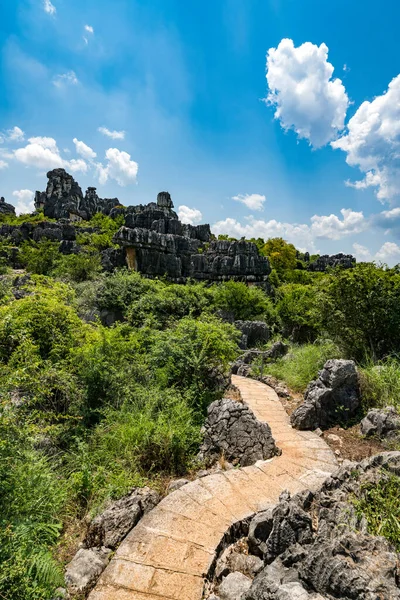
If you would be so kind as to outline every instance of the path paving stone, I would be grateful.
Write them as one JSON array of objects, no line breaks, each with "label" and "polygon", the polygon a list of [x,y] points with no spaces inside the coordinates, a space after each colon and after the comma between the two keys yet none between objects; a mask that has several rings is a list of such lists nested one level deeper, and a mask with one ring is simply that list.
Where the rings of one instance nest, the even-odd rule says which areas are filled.
[{"label": "path paving stone", "polygon": [[282,450],[282,454],[266,461],[259,461],[254,465],[211,475],[189,483],[166,497],[149,513],[142,519],[121,544],[96,586],[89,596],[89,600],[201,600],[203,591],[204,578],[213,560],[215,551],[226,530],[236,521],[247,517],[277,501],[281,492],[286,489],[293,493],[309,488],[315,490],[337,467],[336,457],[323,440],[312,432],[294,430],[290,425],[289,417],[274,390],[261,382],[234,375],[231,382],[239,388],[244,402],[249,406],[259,420],[268,422],[278,447]]}]

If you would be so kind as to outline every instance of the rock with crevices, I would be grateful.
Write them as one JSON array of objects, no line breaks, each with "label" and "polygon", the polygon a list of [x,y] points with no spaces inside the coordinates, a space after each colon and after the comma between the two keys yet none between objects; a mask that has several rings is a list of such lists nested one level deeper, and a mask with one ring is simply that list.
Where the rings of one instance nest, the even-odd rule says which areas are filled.
[{"label": "rock with crevices", "polygon": [[269,425],[264,422],[258,421],[254,414],[247,405],[227,398],[223,398],[213,402],[208,409],[208,413],[204,428],[204,437],[200,452],[200,458],[210,462],[222,455],[230,462],[234,461],[238,462],[243,466],[251,465],[258,461],[270,458],[279,452],[275,444]]}]

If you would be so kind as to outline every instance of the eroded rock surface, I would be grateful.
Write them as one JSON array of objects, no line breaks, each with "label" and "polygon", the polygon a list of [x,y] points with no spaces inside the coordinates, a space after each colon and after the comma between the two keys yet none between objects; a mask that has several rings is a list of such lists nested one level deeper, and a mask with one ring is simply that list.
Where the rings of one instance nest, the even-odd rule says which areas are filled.
[{"label": "eroded rock surface", "polygon": [[352,268],[356,265],[356,260],[354,256],[340,253],[335,255],[323,255],[307,266],[308,270],[316,272],[325,272],[329,268],[333,268],[339,266],[343,268]]},{"label": "eroded rock surface", "polygon": [[80,548],[70,563],[66,566],[65,580],[68,590],[72,594],[84,594],[90,590],[94,585],[104,569],[107,565],[112,552],[110,548],[101,547],[99,548],[88,548],[90,549]]},{"label": "eroded rock surface", "polygon": [[357,370],[354,361],[339,359],[331,359],[326,362],[317,379],[309,384],[304,397],[304,402],[292,413],[291,422],[294,427],[302,430],[319,428],[324,429],[337,424],[348,421],[356,415],[360,405],[360,395]]},{"label": "eroded rock surface", "polygon": [[376,409],[370,410],[364,419],[362,420],[360,425],[361,433],[367,437],[376,436],[380,438],[395,438],[400,436],[400,417],[394,407],[390,406],[382,409]]},{"label": "eroded rock surface", "polygon": [[126,496],[114,502],[92,521],[89,526],[84,542],[86,548],[105,546],[109,548],[114,549],[137,523],[142,516],[150,510],[160,501],[160,497],[158,493],[147,487],[142,488],[135,488]]},{"label": "eroded rock surface", "polygon": [[243,321],[239,320],[234,322],[235,327],[242,333],[242,337],[239,343],[240,348],[245,350],[249,347],[254,347],[258,343],[265,343],[269,340],[270,334],[269,328],[265,322],[261,321]]},{"label": "eroded rock surface", "polygon": [[0,215],[15,215],[15,207],[12,205],[6,202],[4,197],[0,197]]},{"label": "eroded rock surface", "polygon": [[216,459],[222,454],[229,461],[237,461],[243,466],[254,464],[258,460],[264,460],[270,458],[278,453],[269,425],[263,422],[258,421],[248,406],[233,400],[223,398],[212,403],[208,409],[208,413],[204,428],[204,437],[200,452],[200,457],[210,462]]}]

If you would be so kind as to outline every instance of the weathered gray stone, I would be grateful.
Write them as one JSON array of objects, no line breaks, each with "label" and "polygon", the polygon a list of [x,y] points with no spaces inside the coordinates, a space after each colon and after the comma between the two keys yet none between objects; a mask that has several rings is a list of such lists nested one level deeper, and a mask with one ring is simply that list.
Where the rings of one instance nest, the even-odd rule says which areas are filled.
[{"label": "weathered gray stone", "polygon": [[189,483],[189,480],[182,478],[180,479],[174,480],[169,483],[167,489],[169,494],[170,493],[179,489],[185,485]]},{"label": "weathered gray stone", "polygon": [[342,422],[346,422],[355,416],[360,406],[360,395],[357,372],[354,361],[339,359],[332,359],[327,361],[319,374],[319,378],[309,384],[304,397],[304,402],[291,414],[291,422],[297,429],[315,429],[319,427],[323,429]]},{"label": "weathered gray stone", "polygon": [[368,437],[375,435],[380,438],[392,438],[400,435],[400,417],[393,406],[389,406],[382,409],[376,409],[370,410],[366,416],[361,422],[360,426],[362,434]]},{"label": "weathered gray stone", "polygon": [[267,549],[266,542],[273,528],[273,504],[271,507],[266,510],[259,513],[254,516],[250,523],[248,537],[248,542],[249,550],[255,555],[263,557]]},{"label": "weathered gray stone", "polygon": [[0,215],[15,215],[15,208],[13,205],[6,203],[4,197],[0,197]]},{"label": "weathered gray stone", "polygon": [[71,594],[86,594],[95,584],[97,580],[108,563],[111,552],[110,548],[101,547],[99,548],[92,548],[88,549],[82,548],[78,551],[70,563],[66,566],[65,579],[68,590]]},{"label": "weathered gray stone", "polygon": [[311,271],[318,272],[325,272],[329,268],[334,268],[338,266],[342,268],[352,268],[356,265],[356,260],[354,256],[340,253],[339,254],[328,256],[330,255],[325,255],[321,256],[313,262],[308,264],[307,268]]},{"label": "weathered gray stone", "polygon": [[135,488],[126,496],[114,502],[99,515],[93,519],[88,528],[84,543],[87,548],[103,546],[114,549],[137,523],[143,515],[153,508],[160,500],[158,493],[147,487],[142,488]]},{"label": "weathered gray stone", "polygon": [[246,592],[247,592],[251,585],[251,579],[239,572],[234,572],[226,576],[223,580],[220,586],[218,592],[221,600],[240,600]]},{"label": "weathered gray stone", "polygon": [[270,331],[266,323],[262,321],[243,321],[239,320],[234,322],[235,327],[242,333],[242,337],[238,346],[242,349],[246,349],[254,346],[258,343],[266,343],[269,339],[270,335]]},{"label": "weathered gray stone", "polygon": [[61,168],[47,172],[48,182],[45,193],[37,191],[35,195],[35,208],[38,210],[43,210],[45,217],[58,219],[65,218],[75,221],[84,220],[88,220],[99,212],[109,214],[114,207],[119,206],[119,199],[102,199],[98,197],[94,187],[89,187],[84,197],[80,187],[73,177]]},{"label": "weathered gray stone", "polygon": [[225,398],[214,402],[209,406],[207,418],[204,427],[204,437],[200,452],[200,458],[210,461],[216,460],[222,453],[228,461],[238,461],[243,466],[254,464],[258,460],[264,460],[273,456],[278,452],[268,424],[257,420],[254,414],[247,405]]}]

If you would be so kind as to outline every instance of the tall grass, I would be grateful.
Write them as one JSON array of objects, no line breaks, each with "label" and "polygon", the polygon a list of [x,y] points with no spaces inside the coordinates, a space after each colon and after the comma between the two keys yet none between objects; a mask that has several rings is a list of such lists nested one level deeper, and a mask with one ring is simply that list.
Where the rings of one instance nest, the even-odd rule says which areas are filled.
[{"label": "tall grass", "polygon": [[359,369],[362,397],[365,410],[372,407],[382,407],[390,405],[394,406],[399,412],[400,408],[400,362],[398,358],[390,357],[376,364],[372,362]]},{"label": "tall grass", "polygon": [[336,345],[329,341],[320,343],[308,344],[300,346],[293,346],[287,355],[273,363],[269,364],[264,367],[264,373],[283,381],[294,391],[301,392],[305,390],[309,382],[316,378],[319,371],[328,359],[333,358],[338,358],[340,354]]},{"label": "tall grass", "polygon": [[398,552],[400,551],[400,477],[393,475],[389,475],[377,483],[362,486],[362,497],[354,502],[358,513],[365,516],[367,520],[369,533],[376,535],[383,536],[392,543]]}]

